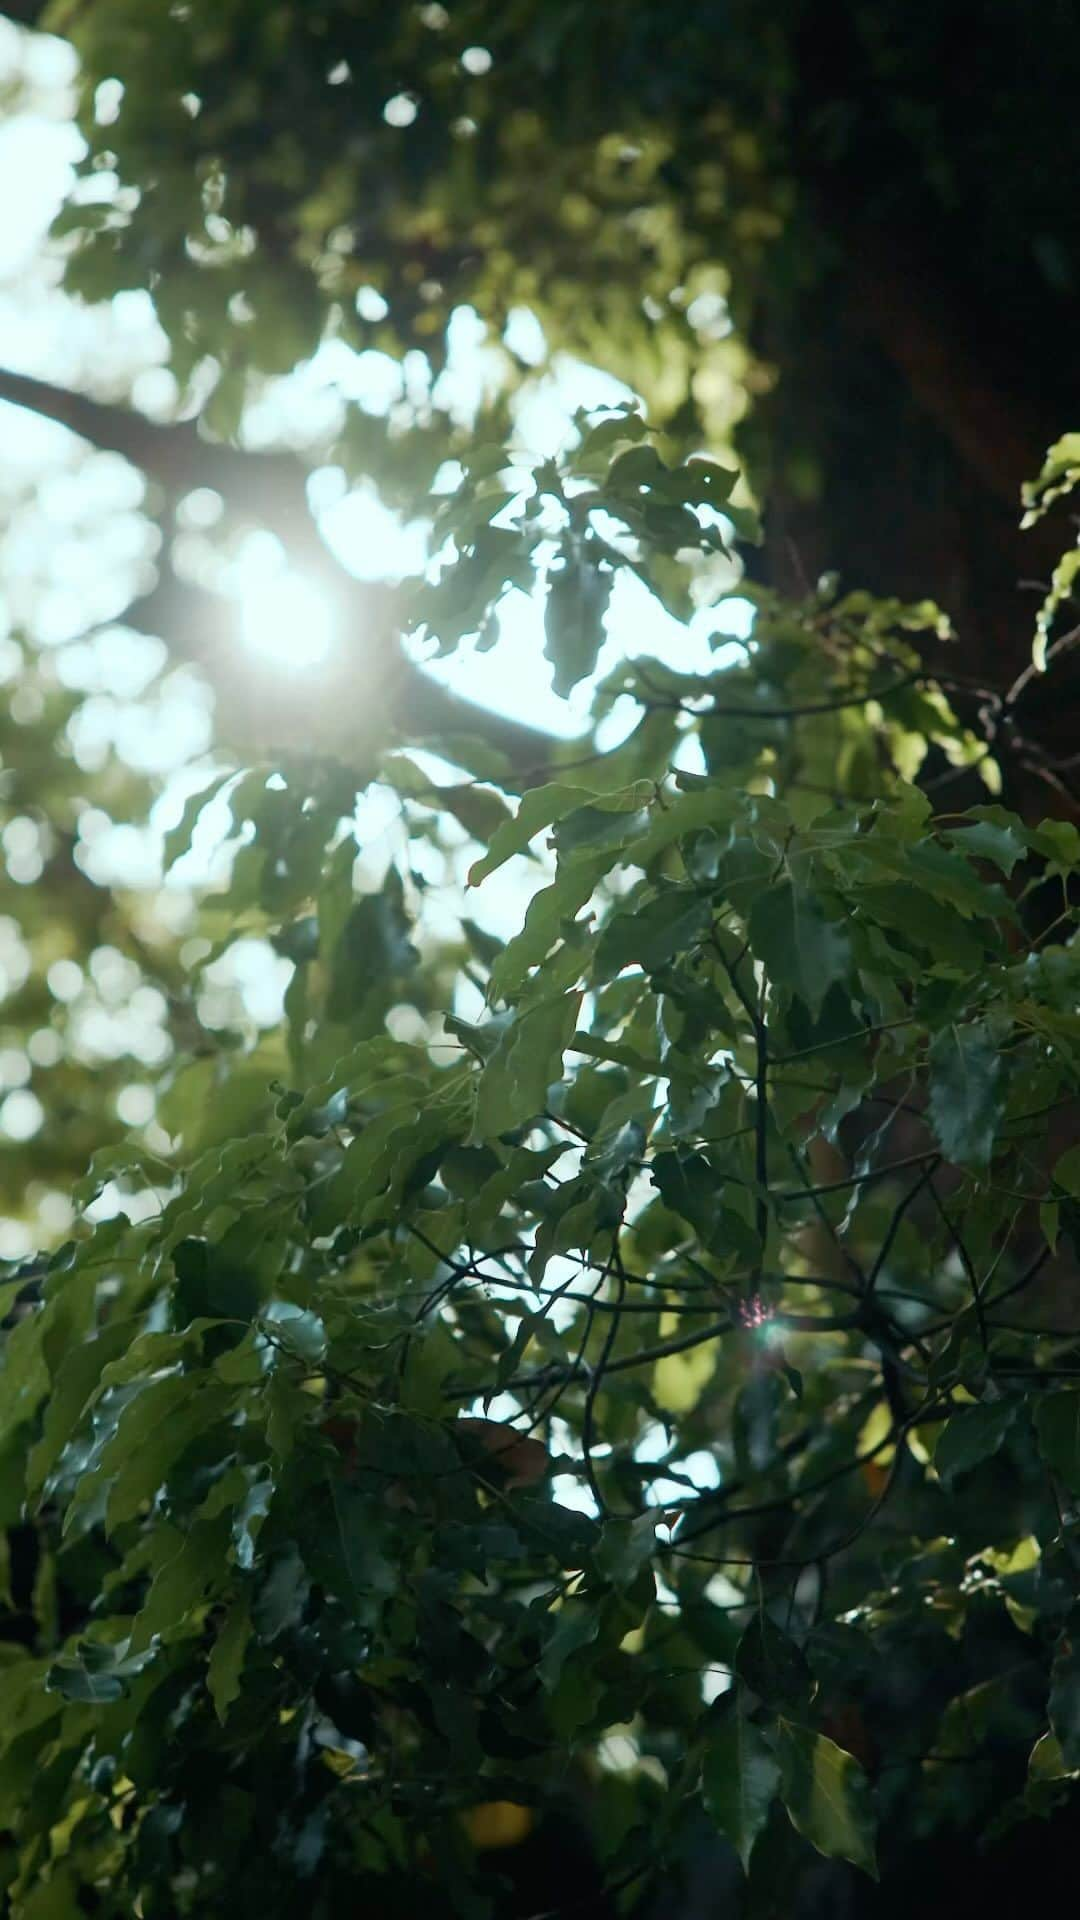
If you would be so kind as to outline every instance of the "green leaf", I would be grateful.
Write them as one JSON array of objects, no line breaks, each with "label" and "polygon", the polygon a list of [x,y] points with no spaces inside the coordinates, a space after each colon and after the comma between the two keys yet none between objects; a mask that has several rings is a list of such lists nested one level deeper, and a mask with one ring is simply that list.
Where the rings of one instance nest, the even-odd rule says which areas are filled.
[{"label": "green leaf", "polygon": [[96,1705],[110,1704],[124,1697],[130,1691],[130,1682],[141,1672],[149,1657],[147,1650],[131,1652],[128,1640],[113,1644],[82,1640],[71,1653],[63,1653],[54,1661],[45,1678],[45,1689],[58,1693],[71,1702]]},{"label": "green leaf", "polygon": [[1049,1466],[1060,1478],[1071,1492],[1080,1494],[1080,1392],[1063,1391],[1041,1395],[1037,1403],[1034,1416],[1040,1451]]},{"label": "green leaf", "polygon": [[855,1758],[822,1734],[780,1718],[777,1729],[777,1749],[781,1774],[781,1796],[793,1825],[822,1855],[846,1859],[877,1880],[875,1841],[876,1821],[869,1783]]},{"label": "green leaf", "polygon": [[31,1498],[40,1492],[72,1436],[89,1399],[99,1385],[103,1370],[132,1343],[132,1323],[121,1319],[106,1327],[97,1337],[74,1348],[65,1358],[56,1377],[45,1414],[41,1438],[32,1451],[27,1465],[26,1488]]},{"label": "green leaf", "polygon": [[912,845],[889,838],[884,830],[889,824],[888,815],[882,815],[882,830],[859,842],[859,856],[919,887],[944,904],[955,908],[966,917],[1015,918],[1015,909],[1001,886],[996,883],[988,885],[980,879],[968,860],[931,840]]},{"label": "green leaf", "polygon": [[600,543],[587,541],[582,544],[564,544],[560,568],[549,572],[545,622],[545,656],[553,665],[553,684],[556,694],[565,699],[577,683],[594,672],[605,635],[604,617],[609,603],[614,576],[610,569],[600,565],[592,550]]},{"label": "green leaf", "polygon": [[572,1039],[583,995],[575,992],[540,1001],[526,1009],[502,1034],[495,1049],[483,1069],[478,1082],[473,1141],[487,1140],[538,1116],[546,1107],[549,1086],[562,1078],[564,1052]]},{"label": "green leaf", "polygon": [[[260,1302],[260,1279],[255,1267],[240,1262],[225,1251],[192,1236],[179,1239],[174,1256],[176,1283],[173,1294],[173,1325],[178,1329],[200,1319],[234,1319],[238,1321],[252,1320]],[[189,1177],[187,1193],[182,1196],[185,1211],[178,1217],[185,1225],[196,1220],[202,1206],[217,1195],[217,1182],[201,1195]],[[223,1167],[222,1198],[237,1177],[227,1164]]]},{"label": "green leaf", "polygon": [[638,497],[642,488],[660,486],[671,472],[652,445],[645,443],[620,453],[613,459],[607,474],[607,490],[613,494],[627,493]]},{"label": "green leaf", "polygon": [[78,1703],[100,1705],[114,1702],[124,1697],[128,1690],[122,1678],[110,1671],[98,1673],[87,1671],[77,1658],[64,1656],[53,1663],[45,1683],[49,1691],[58,1692],[67,1700]]},{"label": "green leaf", "polygon": [[[491,966],[490,995],[492,1000],[512,1000],[520,992],[531,969],[542,962],[568,922],[572,922],[590,898],[608,863],[603,855],[593,861],[576,861],[561,863],[553,884],[538,891],[530,902],[521,931],[509,941]],[[587,965],[589,956],[587,951],[581,955],[579,966]]]},{"label": "green leaf", "polygon": [[4,1439],[34,1414],[49,1391],[50,1375],[42,1349],[44,1314],[28,1315],[5,1335],[0,1373],[0,1439]]},{"label": "green leaf", "polygon": [[744,1631],[735,1654],[735,1671],[740,1680],[764,1701],[774,1707],[806,1705],[813,1691],[813,1678],[802,1651],[787,1633],[780,1628],[764,1610],[758,1610]]},{"label": "green leaf", "polygon": [[1073,1197],[1080,1198],[1080,1144],[1069,1148],[1056,1160],[1053,1170],[1053,1185]]},{"label": "green leaf", "polygon": [[180,1455],[197,1437],[209,1430],[233,1403],[236,1395],[223,1387],[201,1386],[197,1375],[172,1376],[145,1387],[123,1413],[115,1433],[102,1454],[96,1470],[103,1481],[113,1472],[117,1473],[106,1502],[106,1524],[110,1532],[135,1515],[144,1502],[152,1500]]},{"label": "green leaf", "polygon": [[934,1453],[934,1468],[948,1487],[961,1475],[974,1469],[997,1452],[1017,1416],[1018,1402],[1010,1399],[978,1403],[953,1416],[940,1431]]},{"label": "green leaf", "polygon": [[165,872],[189,850],[198,820],[209,805],[235,778],[235,772],[231,770],[216,777],[189,797],[185,803],[179,821],[164,836],[162,861]]},{"label": "green leaf", "polygon": [[261,1641],[269,1643],[288,1628],[298,1624],[306,1607],[310,1584],[306,1569],[295,1546],[290,1543],[283,1553],[274,1561],[258,1592],[252,1608],[252,1622],[255,1633]]},{"label": "green leaf", "polygon": [[1075,1777],[1075,1770],[1070,1770],[1066,1764],[1059,1739],[1055,1733],[1048,1731],[1038,1739],[1029,1756],[1028,1771],[1030,1779],[1042,1781]]},{"label": "green leaf", "polygon": [[630,1519],[611,1517],[605,1521],[602,1540],[593,1557],[593,1564],[598,1573],[619,1588],[629,1587],[652,1557],[656,1547],[655,1535],[657,1520],[656,1513],[647,1512]]},{"label": "green leaf", "polygon": [[956,1164],[982,1167],[989,1163],[1003,1109],[1003,1068],[999,1052],[985,1025],[951,1026],[936,1035],[930,1049],[929,1111],[935,1134],[945,1155]]},{"label": "green leaf", "polygon": [[880,927],[899,933],[905,946],[914,946],[928,952],[934,960],[970,974],[975,972],[985,963],[987,922],[983,921],[973,923],[957,915],[943,914],[939,903],[919,887],[897,881],[881,885],[860,886],[857,897],[862,925],[876,929]]},{"label": "green leaf", "polygon": [[225,1723],[229,1707],[239,1694],[241,1672],[252,1629],[249,1601],[245,1594],[234,1601],[225,1616],[209,1658],[207,1673],[207,1684],[219,1722]]},{"label": "green leaf", "polygon": [[255,1562],[257,1541],[273,1501],[274,1483],[264,1472],[245,1486],[243,1475],[238,1468],[241,1489],[244,1494],[232,1526],[232,1546],[237,1564],[246,1571],[251,1569]]},{"label": "green leaf", "polygon": [[514,1521],[523,1538],[534,1550],[551,1556],[564,1568],[581,1568],[597,1546],[600,1536],[596,1523],[587,1515],[552,1500],[543,1500],[534,1496],[518,1495],[512,1504]]},{"label": "green leaf", "polygon": [[468,875],[468,886],[477,886],[515,854],[524,852],[537,833],[555,824],[576,809],[586,807],[615,812],[633,812],[650,801],[654,789],[650,782],[638,782],[610,794],[598,794],[585,788],[553,784],[529,790],[524,796],[514,817],[500,826],[492,838],[487,854],[472,866]]},{"label": "green leaf", "polygon": [[1051,1670],[1051,1682],[1048,1707],[1051,1726],[1058,1740],[1065,1769],[1071,1771],[1080,1769],[1080,1645],[1069,1634],[1062,1636]]},{"label": "green leaf", "polygon": [[846,979],[851,965],[850,941],[845,929],[825,916],[814,894],[785,880],[756,894],[747,924],[753,954],[763,963],[773,984],[800,998],[816,1016],[829,987]]},{"label": "green leaf", "polygon": [[725,506],[739,477],[738,469],[725,467],[713,459],[700,456],[692,456],[686,462],[670,471],[663,480],[662,491],[666,497],[687,504],[720,507]]},{"label": "green leaf", "polygon": [[745,1872],[748,1868],[753,1847],[768,1818],[769,1811],[780,1786],[780,1767],[761,1730],[740,1711],[734,1694],[728,1694],[708,1721],[702,1777],[703,1799],[707,1815],[737,1850]]},{"label": "green leaf", "polygon": [[597,943],[594,973],[598,981],[610,980],[625,967],[638,965],[647,973],[655,972],[682,953],[691,951],[701,942],[710,925],[711,911],[708,899],[685,890],[672,888],[665,890],[631,912],[617,914],[605,926]]},{"label": "green leaf", "polygon": [[1022,833],[1004,809],[979,809],[970,817],[972,823],[947,836],[950,842],[967,856],[990,861],[1010,877],[1017,862],[1025,856],[1027,849]]},{"label": "green leaf", "polygon": [[[404,907],[402,883],[396,869],[390,866],[381,892],[366,895],[348,907],[338,930],[338,916],[332,900],[325,916],[320,912],[320,933],[331,968],[327,991],[327,1017],[344,1024],[362,1007],[368,995],[412,971],[420,959],[410,937],[412,926]],[[341,843],[350,860],[346,880],[351,900],[351,867],[355,856],[351,841]]]},{"label": "green leaf", "polygon": [[596,803],[576,808],[553,828],[551,837],[560,863],[594,859],[597,854],[605,855],[609,865],[624,849],[629,841],[638,841],[649,825],[649,809],[645,802],[649,796],[646,787],[629,789],[640,801],[636,807],[613,810],[603,804],[603,795],[598,795]]},{"label": "green leaf", "polygon": [[1073,821],[1043,819],[1030,835],[1032,845],[1046,857],[1050,871],[1065,877],[1075,872],[1080,864],[1080,833]]},{"label": "green leaf", "polygon": [[1025,482],[1022,489],[1023,504],[1027,510],[1022,524],[1026,529],[1037,521],[1054,501],[1072,491],[1080,481],[1080,432],[1066,432],[1049,448],[1037,481]]},{"label": "green leaf", "polygon": [[474,839],[484,843],[511,817],[511,810],[504,799],[490,786],[469,781],[431,790],[431,803],[450,813]]},{"label": "green leaf", "polygon": [[306,1504],[302,1519],[300,1549],[310,1576],[341,1600],[354,1620],[364,1622],[372,1617],[381,1597],[395,1589],[395,1570],[383,1554],[372,1521],[371,1505],[358,1489],[345,1485],[335,1476]]},{"label": "green leaf", "polygon": [[752,1262],[761,1257],[754,1231],[734,1208],[724,1204],[724,1182],[704,1155],[668,1151],[655,1155],[650,1168],[651,1177],[666,1205],[694,1227],[703,1246],[720,1259],[736,1258]]},{"label": "green leaf", "polygon": [[588,1604],[578,1605],[571,1603],[563,1606],[555,1616],[553,1629],[538,1663],[537,1671],[544,1689],[551,1691],[558,1685],[566,1660],[575,1652],[596,1640],[600,1625],[600,1617],[597,1607]]},{"label": "green leaf", "polygon": [[[597,1179],[607,1183],[619,1180],[630,1167],[640,1163],[644,1152],[646,1137],[644,1128],[639,1120],[632,1118],[612,1121],[605,1118],[604,1124],[590,1143],[583,1165]],[[641,1104],[639,1095],[636,1104]]]},{"label": "green leaf", "polygon": [[[618,407],[609,415],[601,419],[587,431],[573,457],[574,469],[581,472],[594,469],[598,460],[603,456],[603,464],[616,447],[624,443],[638,443],[648,434],[649,428],[641,414],[628,402]],[[575,425],[583,425],[589,416],[583,412],[575,417]]]},{"label": "green leaf", "polygon": [[713,845],[725,849],[729,846],[735,822],[745,810],[744,795],[716,782],[707,782],[666,800],[664,805],[653,809],[648,829],[628,847],[623,857],[624,863],[648,870],[654,861],[671,845],[698,833],[707,833],[714,837]]},{"label": "green leaf", "polygon": [[162,1525],[155,1538],[158,1563],[152,1584],[132,1627],[132,1647],[138,1652],[150,1647],[156,1638],[170,1638],[175,1634],[191,1635],[199,1630],[202,1620],[195,1617],[209,1595],[220,1587],[227,1570],[226,1552],[230,1533],[230,1517],[226,1512],[210,1520],[199,1520],[181,1536],[170,1526]]}]

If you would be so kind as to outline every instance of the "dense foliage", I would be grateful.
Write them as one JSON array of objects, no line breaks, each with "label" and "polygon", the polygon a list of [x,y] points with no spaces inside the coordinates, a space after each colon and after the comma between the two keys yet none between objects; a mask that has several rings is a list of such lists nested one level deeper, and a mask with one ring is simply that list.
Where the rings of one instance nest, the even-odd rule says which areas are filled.
[{"label": "dense foliage", "polygon": [[[687,103],[663,97],[656,8],[636,6],[611,75],[610,128],[581,123],[554,149],[536,95],[583,11],[538,5],[385,11],[377,35],[361,9],[96,4],[69,10],[88,68],[89,167],[117,179],[61,216],[71,289],[94,299],[134,285],[152,290],[177,378],[205,396],[206,448],[240,431],[256,376],[288,371],[325,333],[439,361],[447,316],[466,297],[497,323],[532,301],[551,335],[630,375],[649,403],[578,414],[563,455],[540,459],[510,435],[510,393],[528,374],[505,347],[488,404],[347,411],[333,457],[433,517],[430,566],[393,598],[397,623],[432,652],[491,641],[509,588],[542,595],[547,655],[560,696],[596,680],[589,733],[530,764],[449,704],[441,726],[360,722],[355,756],[294,739],[255,765],[221,757],[166,839],[166,865],[182,861],[216,811],[230,848],[223,876],[175,937],[125,890],[86,879],[87,809],[138,819],[149,789],[108,755],[97,769],[69,754],[75,698],[29,650],[1,741],[6,825],[38,805],[49,858],[24,923],[27,965],[4,1009],[7,1041],[50,1070],[48,1136],[7,1155],[12,1175],[71,1181],[76,1224],[64,1245],[8,1269],[0,1395],[0,1503],[13,1574],[0,1649],[0,1867],[16,1919],[278,1913],[503,1914],[498,1843],[579,1820],[611,1894],[629,1912],[711,1832],[738,1853],[756,1912],[787,1914],[817,1854],[886,1880],[944,1831],[992,1836],[1068,1801],[1080,1769],[1075,1513],[1080,1483],[1077,825],[1002,805],[1002,761],[1031,745],[1027,703],[1073,644],[1058,628],[1077,569],[1063,561],[1042,611],[1032,664],[1002,686],[970,677],[945,613],[822,578],[799,597],[741,583],[753,624],[732,639],[733,547],[759,537],[748,489],[718,450],[759,363],[717,323],[722,291],[782,227],[786,182],[736,121],[786,69],[783,40],[761,33],[735,102],[695,137],[728,139],[724,160],[669,159],[654,125]],[[167,1041],[151,1126],[116,1124],[122,1059],[91,1076],[68,1034],[54,967],[82,960],[118,1001],[153,984]],[[282,1023],[263,1032],[207,1009],[206,975],[239,938],[266,940],[290,969]],[[1077,482],[1077,437],[1066,438],[1025,500],[1033,523]],[[708,671],[673,666],[663,635],[694,617],[715,627]],[[293,86],[274,140],[262,139],[263,69]],[[484,59],[505,54],[512,78],[484,118]],[[388,305],[387,325],[353,316],[373,286]],[[595,276],[611,298],[581,318],[580,285]],[[373,181],[370,245],[357,207],[361,171]],[[610,61],[610,21],[596,8],[596,60]],[[624,236],[646,233],[657,289]],[[712,30],[707,6],[688,10],[688,42]]]},{"label": "dense foliage", "polygon": [[[940,1814],[945,1783],[1000,1818],[995,1766],[947,1776],[956,1751],[994,1736],[1034,1748],[1035,1805],[1076,1762],[1066,1508],[1080,1481],[1071,1327],[1035,1331],[1030,1295],[1073,1250],[1080,1163],[1058,1149],[1058,1117],[1075,1095],[1076,971],[1067,883],[1080,851],[1071,824],[1027,826],[991,803],[954,816],[910,783],[931,740],[957,763],[980,752],[920,670],[911,639],[942,616],[837,593],[827,584],[802,608],[763,603],[739,662],[698,677],[634,659],[600,688],[641,710],[625,741],[507,807],[496,780],[436,783],[408,754],[389,752],[378,776],[399,798],[411,858],[456,813],[489,843],[469,874],[474,888],[542,836],[555,868],[505,945],[463,921],[461,962],[486,1006],[435,1031],[433,979],[420,954],[425,875],[391,859],[380,887],[356,895],[352,784],[337,767],[257,769],[227,784],[233,822],[254,829],[232,872],[230,912],[263,923],[296,965],[278,1077],[207,1058],[178,1076],[163,1112],[182,1149],[167,1167],[133,1141],[94,1160],[81,1198],[110,1181],[159,1190],[161,1206],[135,1226],[118,1214],[59,1251],[7,1343],[7,1498],[39,1514],[51,1582],[88,1612],[69,1640],[6,1670],[5,1818],[19,1842],[15,1885],[92,1882],[118,1911],[273,1910],[311,1876],[310,1911],[330,1911],[347,1887],[431,1868],[470,1912],[466,1810],[481,1802],[556,1803],[583,1767],[600,1845],[616,1882],[637,1877],[693,1816],[697,1801],[747,1858],[775,1799],[809,1842],[874,1871],[875,1821],[864,1765],[891,1751],[879,1784],[892,1848]],[[439,632],[482,623],[475,582],[494,510],[525,503],[498,535],[522,566],[542,536],[562,545],[549,585],[549,649],[566,684],[592,665],[610,576],[626,565],[678,601],[732,477],[705,460],[669,470],[631,413],[588,427],[568,467],[506,477],[505,455],[479,456],[450,511],[459,555],[425,591],[418,613]],[[635,1763],[603,1769],[613,1725],[626,1729]],[[900,1696],[912,1752],[893,1754],[887,1724]],[[1054,916],[1032,937],[1024,907],[1050,889]],[[705,1710],[702,1675],[734,1671],[734,1686]],[[829,1735],[855,1724],[860,1759]]]}]

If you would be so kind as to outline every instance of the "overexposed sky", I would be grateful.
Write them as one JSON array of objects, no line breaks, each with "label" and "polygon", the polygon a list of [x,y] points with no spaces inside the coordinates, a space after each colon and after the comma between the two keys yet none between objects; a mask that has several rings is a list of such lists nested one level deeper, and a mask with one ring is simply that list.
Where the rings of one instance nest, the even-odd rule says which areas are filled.
[{"label": "overexposed sky", "polygon": [[[56,290],[60,264],[44,248],[46,229],[70,185],[82,142],[70,119],[74,56],[63,41],[24,35],[0,20],[0,85],[23,64],[24,102],[0,127],[0,365],[99,391],[121,386],[152,412],[167,410],[176,392],[162,363],[167,352],[148,297],[132,292],[94,309],[79,307]],[[418,372],[376,352],[356,353],[334,340],[288,380],[277,383],[250,407],[244,435],[254,444],[293,442],[302,431],[332,426],[349,403],[383,415],[407,396]],[[469,649],[431,669],[470,698],[567,736],[580,732],[592,690],[583,684],[568,704],[554,696],[544,650],[540,599],[514,592],[503,606],[498,645],[481,658]],[[252,544],[248,576],[237,578],[236,645],[252,651],[266,674],[311,671],[340,642],[329,611],[305,580],[289,573],[287,559],[265,542]],[[361,578],[408,574],[423,563],[425,530],[422,524],[402,525],[364,484],[346,487],[343,475],[330,473],[313,490],[325,539],[344,567]],[[562,358],[524,397],[517,414],[517,437],[531,452],[553,454],[566,440],[575,408],[605,406],[631,397],[629,389],[601,371]],[[663,614],[639,584],[627,578],[614,595],[602,672],[626,652],[654,651],[689,669],[708,666],[716,615],[702,616],[688,631]],[[467,419],[491,373],[489,343],[478,317],[464,309],[451,322],[449,362],[435,389],[439,401]],[[66,455],[66,436],[18,409],[1,406],[0,458],[7,469],[37,471]],[[543,357],[543,337],[532,315],[522,312],[511,322],[514,350],[535,361]],[[53,590],[50,638],[60,639],[64,626],[63,597]],[[724,616],[740,627],[738,607]]]}]

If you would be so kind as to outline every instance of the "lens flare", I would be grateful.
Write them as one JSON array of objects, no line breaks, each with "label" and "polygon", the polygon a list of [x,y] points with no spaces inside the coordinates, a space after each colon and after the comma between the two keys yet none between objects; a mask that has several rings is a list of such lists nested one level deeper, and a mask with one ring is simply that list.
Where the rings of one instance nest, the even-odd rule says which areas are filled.
[{"label": "lens flare", "polygon": [[335,639],[333,611],[325,595],[301,575],[284,569],[246,586],[241,601],[241,621],[244,644],[252,653],[290,672],[306,671],[323,663],[333,650]]}]

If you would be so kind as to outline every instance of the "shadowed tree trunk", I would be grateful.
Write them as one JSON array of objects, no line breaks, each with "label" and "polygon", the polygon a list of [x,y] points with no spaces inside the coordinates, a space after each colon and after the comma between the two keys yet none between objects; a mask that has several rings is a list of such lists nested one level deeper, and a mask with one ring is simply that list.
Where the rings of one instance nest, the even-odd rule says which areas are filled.
[{"label": "shadowed tree trunk", "polygon": [[[935,598],[951,616],[963,648],[950,654],[951,668],[989,686],[1007,687],[1028,662],[1039,593],[1070,534],[1062,522],[1020,532],[1020,486],[1038,472],[1049,442],[1074,425],[1080,411],[1075,348],[1076,294],[1067,259],[1055,262],[1049,240],[1024,218],[1023,169],[1032,161],[1023,128],[995,118],[997,97],[1018,62],[1021,85],[1046,105],[1045,142],[1061,155],[1057,202],[1041,207],[1048,231],[1073,222],[1064,205],[1075,184],[1078,138],[1065,77],[1079,61],[1073,12],[1051,6],[1037,36],[1024,35],[1012,6],[994,16],[962,4],[931,11],[914,36],[914,48],[873,46],[864,8],[815,9],[798,40],[796,175],[802,210],[784,244],[790,271],[772,279],[759,313],[755,345],[780,373],[774,392],[753,412],[746,438],[750,459],[763,470],[768,509],[763,570],[774,586],[799,593],[827,569],[841,568],[845,584],[912,599]],[[1067,663],[1025,694],[1023,723],[1058,755],[1068,754],[1080,677]],[[1013,772],[1011,796],[1024,812],[1054,810],[1056,794],[1044,778]],[[984,205],[971,207],[970,177],[979,152],[996,144],[997,168],[984,179]],[[920,146],[922,110],[935,126],[934,170]],[[994,207],[1016,191],[1022,203],[995,228]],[[908,100],[903,119],[890,88]]]}]

